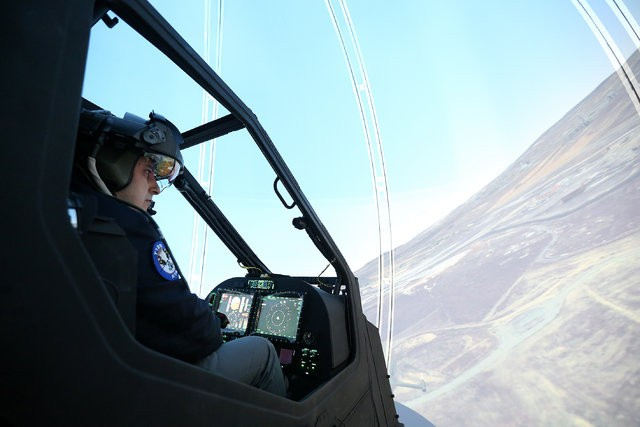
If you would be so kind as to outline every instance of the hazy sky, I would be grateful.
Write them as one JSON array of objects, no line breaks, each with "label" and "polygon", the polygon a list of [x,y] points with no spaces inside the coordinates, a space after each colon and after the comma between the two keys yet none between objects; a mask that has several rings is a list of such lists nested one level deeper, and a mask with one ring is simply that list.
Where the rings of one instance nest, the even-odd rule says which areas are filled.
[{"label": "hazy sky", "polygon": [[[580,12],[576,0],[516,1],[346,1],[361,50],[378,121],[387,174],[394,246],[407,241],[496,177],[545,131],[613,71],[612,65]],[[224,1],[222,19],[218,20],[218,1],[212,0],[209,57],[213,68],[221,45],[219,74],[258,117],[354,270],[377,255],[377,228],[371,169],[357,103],[341,46],[325,1]],[[111,30],[99,22],[92,34],[83,96],[120,116],[128,111],[145,117],[152,109],[172,120],[183,132],[203,122],[202,91],[122,22]],[[274,176],[246,134],[237,132],[216,142],[213,193],[216,202],[268,266],[280,273],[315,275],[327,265],[302,233],[289,225],[295,213],[284,210],[271,189]],[[174,188],[157,197],[158,220],[184,273],[188,275],[194,213]],[[178,2],[165,0],[151,2],[201,55],[205,55],[205,1]],[[244,274],[211,235],[204,284],[193,291],[205,293],[226,277]],[[592,8],[626,56],[636,47],[612,12],[613,0],[581,1]],[[196,175],[201,151],[196,147],[185,151],[187,167]],[[627,0],[626,5],[637,22],[640,18],[640,6]],[[337,14],[341,14],[338,0],[331,2]],[[218,22],[223,23],[218,44]]]}]

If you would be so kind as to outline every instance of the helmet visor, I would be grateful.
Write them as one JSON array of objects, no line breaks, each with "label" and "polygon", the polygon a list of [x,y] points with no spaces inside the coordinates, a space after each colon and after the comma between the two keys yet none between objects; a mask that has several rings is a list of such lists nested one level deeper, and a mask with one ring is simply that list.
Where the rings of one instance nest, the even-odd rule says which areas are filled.
[{"label": "helmet visor", "polygon": [[151,161],[151,165],[154,176],[161,190],[163,190],[172,184],[175,179],[180,173],[181,167],[180,163],[173,158],[165,155],[154,153],[145,153],[144,156]]}]

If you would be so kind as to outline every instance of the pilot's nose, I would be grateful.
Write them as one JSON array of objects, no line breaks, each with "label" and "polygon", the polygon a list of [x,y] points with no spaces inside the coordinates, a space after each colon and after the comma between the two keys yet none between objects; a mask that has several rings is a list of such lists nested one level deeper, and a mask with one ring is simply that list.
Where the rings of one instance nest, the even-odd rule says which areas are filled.
[{"label": "pilot's nose", "polygon": [[156,195],[160,194],[161,191],[156,179],[154,175],[152,173],[149,178],[149,192],[152,194]]}]

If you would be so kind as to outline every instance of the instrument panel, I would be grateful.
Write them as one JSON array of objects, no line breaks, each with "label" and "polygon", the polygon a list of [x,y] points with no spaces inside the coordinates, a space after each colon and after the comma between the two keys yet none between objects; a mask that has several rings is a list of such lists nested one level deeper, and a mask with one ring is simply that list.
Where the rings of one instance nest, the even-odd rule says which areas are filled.
[{"label": "instrument panel", "polygon": [[212,309],[225,314],[229,321],[229,325],[223,329],[223,335],[227,338],[236,337],[254,334],[264,336],[273,340],[279,340],[285,342],[295,342],[298,336],[298,332],[304,300],[304,296],[297,293],[288,293],[258,294],[250,292],[225,289],[218,289],[210,302]]},{"label": "instrument panel", "polygon": [[223,340],[228,341],[250,335],[260,335],[270,340],[278,353],[283,372],[288,379],[290,395],[294,398],[301,398],[327,379],[346,362],[349,352],[347,336],[344,297],[328,293],[313,284],[317,279],[298,277],[279,276],[274,278],[235,278],[226,280],[211,291],[207,299],[213,311],[224,313],[229,321],[227,327],[222,329]]}]

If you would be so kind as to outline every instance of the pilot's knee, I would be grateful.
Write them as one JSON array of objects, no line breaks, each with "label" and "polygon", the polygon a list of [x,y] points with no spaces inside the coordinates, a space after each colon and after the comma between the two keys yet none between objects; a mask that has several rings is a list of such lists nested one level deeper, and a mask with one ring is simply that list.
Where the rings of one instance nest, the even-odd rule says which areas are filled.
[{"label": "pilot's knee", "polygon": [[253,348],[261,354],[265,354],[265,356],[270,357],[277,357],[275,348],[271,342],[267,339],[263,337],[257,336],[249,336],[244,338],[250,340]]}]

